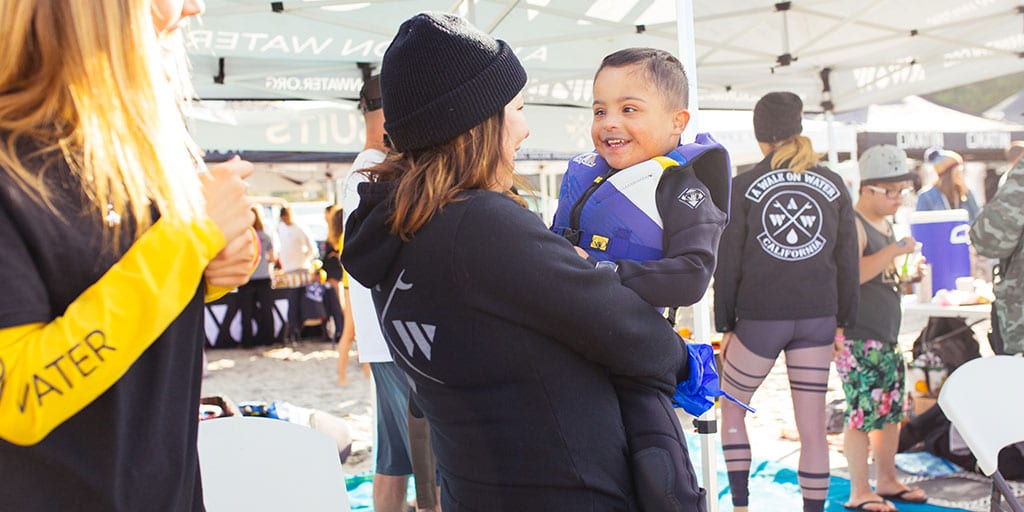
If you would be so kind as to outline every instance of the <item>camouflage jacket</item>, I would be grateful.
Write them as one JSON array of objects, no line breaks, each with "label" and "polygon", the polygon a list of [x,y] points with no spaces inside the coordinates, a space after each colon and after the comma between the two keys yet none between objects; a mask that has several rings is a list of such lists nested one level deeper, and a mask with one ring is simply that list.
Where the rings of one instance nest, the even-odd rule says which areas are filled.
[{"label": "camouflage jacket", "polygon": [[1024,352],[1024,260],[1021,256],[1022,238],[1024,234],[1024,158],[1008,172],[1005,183],[1001,185],[996,194],[984,207],[972,225],[970,235],[975,248],[980,255],[1000,259],[1001,277],[995,284],[994,290],[997,299],[994,305],[999,322],[999,328],[1008,353]]}]

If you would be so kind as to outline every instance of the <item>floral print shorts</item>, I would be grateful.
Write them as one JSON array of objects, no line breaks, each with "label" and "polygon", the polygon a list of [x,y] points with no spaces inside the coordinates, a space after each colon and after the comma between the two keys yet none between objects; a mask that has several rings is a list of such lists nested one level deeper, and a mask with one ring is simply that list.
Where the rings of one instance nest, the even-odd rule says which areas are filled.
[{"label": "floral print shorts", "polygon": [[847,339],[844,344],[846,348],[836,357],[836,366],[847,399],[846,424],[848,428],[866,432],[881,429],[887,424],[900,422],[904,416],[903,408],[905,385],[905,362],[897,344],[870,340]]}]

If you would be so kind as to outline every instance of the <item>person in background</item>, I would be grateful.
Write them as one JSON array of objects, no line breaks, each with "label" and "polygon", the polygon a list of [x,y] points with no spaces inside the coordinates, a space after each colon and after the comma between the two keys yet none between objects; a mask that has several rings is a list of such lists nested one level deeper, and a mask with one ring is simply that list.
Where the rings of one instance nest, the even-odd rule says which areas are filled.
[{"label": "person in background", "polygon": [[[402,512],[406,511],[408,479],[413,472],[408,415],[408,406],[410,402],[408,380],[393,360],[381,330],[370,291],[357,280],[349,279],[349,304],[354,321],[358,357],[361,362],[369,365],[375,391],[376,405],[376,440],[374,448],[376,460],[373,482],[373,495],[374,509],[383,512]],[[379,75],[373,75],[366,80],[360,91],[359,107],[364,119],[366,134],[363,150],[357,155],[345,184],[344,215],[346,226],[350,215],[359,205],[358,185],[369,180],[365,170],[384,161],[389,150],[384,129],[384,113],[382,109]],[[431,494],[416,497],[419,510],[429,510],[436,505],[436,497],[430,501]],[[416,423],[420,428],[417,438],[427,438],[426,426]],[[417,479],[418,490],[424,479]],[[423,445],[423,449],[429,451],[429,445]]]},{"label": "person in background", "polygon": [[[928,499],[920,488],[909,488],[898,480],[895,461],[905,396],[905,362],[897,340],[902,315],[898,285],[901,278],[896,269],[896,258],[913,253],[916,241],[911,237],[896,240],[889,218],[894,215],[912,189],[912,177],[907,167],[907,154],[896,146],[881,145],[869,148],[859,157],[860,177],[860,193],[855,208],[857,215],[857,240],[859,249],[860,291],[856,322],[845,330],[845,340],[836,346],[836,366],[847,401],[844,452],[849,465],[851,491],[846,507],[857,510],[892,512],[897,510],[889,500],[922,503]],[[869,446],[874,459],[876,487],[871,489],[868,467]]]},{"label": "person in background", "polygon": [[282,272],[288,272],[312,270],[313,266],[313,261],[318,255],[318,251],[309,233],[301,226],[295,223],[292,217],[291,207],[281,207],[279,215],[280,222],[277,227],[277,231],[279,246],[278,251]]},{"label": "person in background", "polygon": [[[261,249],[258,263],[255,270],[247,283],[239,287],[237,297],[240,307],[242,317],[242,338],[241,343],[243,347],[263,346],[272,344],[274,340],[274,303],[272,292],[270,273],[270,264],[277,259],[276,250],[271,236],[265,232],[259,207],[254,206],[252,210],[254,215],[253,227],[259,239]],[[256,332],[253,336],[253,325],[254,321],[256,325]]]},{"label": "person in background", "polygon": [[[318,255],[313,239],[304,228],[293,221],[291,209],[287,207],[281,207],[279,215],[279,222],[277,227],[278,245],[278,258],[282,273],[311,272],[313,268],[313,261]],[[301,285],[291,289],[288,298],[288,312],[287,339],[295,340],[300,339],[304,320],[302,308],[302,301],[306,286]]]},{"label": "person in background", "polygon": [[386,129],[396,152],[368,171],[374,179],[359,185],[360,207],[349,217],[343,262],[352,277],[369,287],[391,353],[409,381],[416,403],[428,419],[441,482],[442,510],[636,510],[638,506],[621,415],[611,376],[627,375],[670,392],[685,361],[682,340],[662,317],[611,273],[581,259],[566,239],[552,233],[513,191],[515,153],[530,132],[523,113],[523,90],[528,78],[512,49],[454,15],[424,12],[404,21],[383,57],[381,84]]},{"label": "person in background", "polygon": [[[1006,165],[999,169],[999,180],[996,189],[1004,183],[1008,178],[1009,171],[1024,157],[1024,141],[1013,141],[1004,151]],[[986,202],[995,196],[995,190],[993,190],[991,195],[986,196]]]},{"label": "person in background", "polygon": [[973,222],[980,210],[972,192],[967,187],[964,177],[964,161],[961,155],[953,151],[931,148],[925,152],[924,157],[925,161],[932,165],[938,177],[933,186],[919,194],[916,207],[917,211],[964,209],[968,212],[969,221]]},{"label": "person in background", "polygon": [[994,274],[994,292],[996,299],[992,306],[992,332],[989,337],[996,354],[1015,354],[1024,352],[1024,264],[1021,260],[1022,244],[1024,237],[1024,148],[1015,147],[1023,150],[1014,153],[1015,159],[1009,162],[1010,170],[1005,174],[1004,181],[992,199],[985,206],[971,225],[970,236],[974,248],[980,255],[999,260],[998,270]]},{"label": "person in background", "polygon": [[[348,384],[347,371],[349,355],[355,336],[354,323],[349,296],[349,279],[341,264],[340,257],[343,245],[344,210],[340,205],[330,205],[325,213],[328,223],[328,235],[325,244],[326,254],[323,261],[328,283],[324,296],[325,305],[330,304],[335,326],[335,337],[332,341],[336,343],[339,356],[337,374],[337,383],[343,386]],[[368,366],[363,369],[368,374]]]},{"label": "person in background", "polygon": [[248,280],[259,253],[244,179],[253,167],[237,157],[207,169],[181,115],[187,66],[180,27],[203,9],[196,0],[6,0],[0,3],[0,52],[5,60],[0,70],[0,279],[5,287],[0,306],[0,509],[22,511],[63,510],[95,512],[204,510],[197,446],[203,343],[204,299],[213,300]]},{"label": "person in background", "polygon": [[[336,344],[344,335],[345,330],[352,328],[341,300],[341,289],[346,278],[341,265],[339,247],[341,243],[342,228],[339,224],[342,213],[337,205],[332,204],[325,208],[324,216],[327,227],[326,239],[321,246],[321,269],[326,277],[326,284],[322,298],[324,309],[327,317],[332,319],[335,330],[329,341]],[[326,328],[323,336],[329,336]],[[336,223],[334,219],[336,215],[339,219]]]},{"label": "person in background", "polygon": [[[825,417],[825,397],[833,344],[842,340],[843,329],[855,321],[858,296],[858,256],[854,213],[847,188],[839,174],[818,165],[820,158],[802,132],[802,100],[791,92],[770,92],[754,105],[754,130],[765,160],[733,180],[730,221],[722,237],[714,283],[715,320],[718,331],[723,332],[721,380],[723,390],[747,404],[775,363],[781,352],[785,351],[797,429],[800,437],[799,479],[805,512],[822,512],[828,491],[829,467]],[[748,481],[752,454],[745,423],[746,409],[727,401],[722,403],[722,440],[734,508],[745,512],[749,501]]]}]

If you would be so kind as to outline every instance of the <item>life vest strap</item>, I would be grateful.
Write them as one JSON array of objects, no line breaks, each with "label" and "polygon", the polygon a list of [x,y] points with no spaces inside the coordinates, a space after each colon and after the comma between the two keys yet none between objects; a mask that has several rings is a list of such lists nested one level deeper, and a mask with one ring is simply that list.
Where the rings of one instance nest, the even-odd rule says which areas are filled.
[{"label": "life vest strap", "polygon": [[597,259],[601,260],[600,255],[607,255],[606,261],[621,259],[636,261],[647,261],[661,259],[663,255],[662,247],[652,247],[632,242],[627,239],[604,235],[597,233],[565,228],[563,232],[563,237],[569,238],[565,232],[574,230],[576,238],[574,244],[588,251]]},{"label": "life vest strap", "polygon": [[582,233],[580,230],[571,228],[572,227],[567,227],[562,229],[561,235],[570,242],[574,245],[579,245],[581,238]]}]

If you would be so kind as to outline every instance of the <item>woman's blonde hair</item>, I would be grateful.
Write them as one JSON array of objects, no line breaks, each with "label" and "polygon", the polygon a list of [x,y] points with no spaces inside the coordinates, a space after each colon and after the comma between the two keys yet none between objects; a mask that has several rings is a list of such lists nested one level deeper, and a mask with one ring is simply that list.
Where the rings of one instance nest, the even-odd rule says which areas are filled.
[{"label": "woman's blonde hair", "polygon": [[[504,111],[499,112],[479,125],[440,145],[393,154],[383,163],[371,169],[370,173],[376,181],[397,181],[393,199],[394,209],[388,221],[391,232],[407,241],[447,204],[457,201],[460,192],[476,189],[491,189],[510,178],[516,180],[513,170],[513,163],[504,159]],[[506,194],[525,208],[526,202],[510,189]],[[517,180],[515,185],[524,185],[523,181]]]},{"label": "woman's blonde hair", "polygon": [[806,136],[796,135],[772,145],[773,156],[771,162],[771,169],[787,168],[797,173],[801,173],[818,164],[821,159],[822,155],[814,151],[812,143]]},{"label": "woman's blonde hair", "polygon": [[[196,171],[202,166],[200,152],[188,134],[181,107],[187,75],[182,37],[177,33],[169,40],[160,38],[154,29],[151,0],[4,0],[0,5],[4,34],[0,39],[0,163],[27,194],[56,212],[43,178],[46,172],[56,171],[62,158],[81,184],[98,223],[110,211],[133,218],[135,238],[152,223],[151,207],[155,206],[162,216],[191,219],[204,208]],[[114,222],[107,234],[115,245],[120,238],[120,224]],[[26,163],[44,161],[43,168]]]}]

